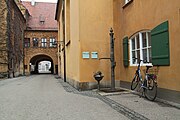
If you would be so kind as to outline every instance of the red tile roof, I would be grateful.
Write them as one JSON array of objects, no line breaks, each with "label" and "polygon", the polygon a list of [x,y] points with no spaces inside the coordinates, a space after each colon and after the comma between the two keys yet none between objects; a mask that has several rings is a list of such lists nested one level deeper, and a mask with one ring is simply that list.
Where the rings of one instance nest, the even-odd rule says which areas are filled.
[{"label": "red tile roof", "polygon": [[31,5],[31,2],[28,2],[22,1],[22,3],[28,10],[31,16],[30,17],[28,21],[27,20],[28,24],[28,29],[37,30],[56,30],[58,29],[57,22],[55,19],[56,5],[56,3],[48,3],[40,2],[36,2],[34,6]]}]

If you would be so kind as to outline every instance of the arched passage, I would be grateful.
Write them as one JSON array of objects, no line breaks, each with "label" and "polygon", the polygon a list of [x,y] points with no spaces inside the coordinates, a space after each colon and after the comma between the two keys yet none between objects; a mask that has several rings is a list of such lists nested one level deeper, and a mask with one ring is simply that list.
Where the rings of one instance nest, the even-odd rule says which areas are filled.
[{"label": "arched passage", "polygon": [[38,67],[40,62],[44,61],[48,61],[52,64],[49,66],[51,66],[50,70],[53,75],[54,71],[54,63],[51,57],[50,57],[46,55],[42,55],[44,54],[40,55],[37,55],[31,58],[30,63],[30,70],[31,74],[39,74],[39,72]]}]

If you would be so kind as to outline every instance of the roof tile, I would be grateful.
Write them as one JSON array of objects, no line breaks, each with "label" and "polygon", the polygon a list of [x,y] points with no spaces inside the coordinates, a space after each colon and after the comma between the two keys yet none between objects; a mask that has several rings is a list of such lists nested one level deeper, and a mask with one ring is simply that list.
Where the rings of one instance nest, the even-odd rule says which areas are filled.
[{"label": "roof tile", "polygon": [[56,3],[48,3],[40,2],[36,2],[34,6],[31,5],[31,2],[27,2],[23,1],[22,3],[28,10],[31,16],[30,17],[28,21],[27,20],[28,24],[28,28],[34,30],[57,30],[57,21],[54,19],[55,15],[56,7]]}]

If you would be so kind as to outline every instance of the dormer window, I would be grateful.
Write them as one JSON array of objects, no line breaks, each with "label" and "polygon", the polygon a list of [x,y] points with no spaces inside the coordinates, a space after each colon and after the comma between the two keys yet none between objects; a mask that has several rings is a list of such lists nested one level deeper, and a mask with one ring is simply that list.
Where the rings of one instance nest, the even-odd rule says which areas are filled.
[{"label": "dormer window", "polygon": [[39,21],[42,26],[45,22],[45,20],[44,16],[40,15],[39,17]]},{"label": "dormer window", "polygon": [[35,0],[32,0],[31,3],[32,6],[35,6]]}]

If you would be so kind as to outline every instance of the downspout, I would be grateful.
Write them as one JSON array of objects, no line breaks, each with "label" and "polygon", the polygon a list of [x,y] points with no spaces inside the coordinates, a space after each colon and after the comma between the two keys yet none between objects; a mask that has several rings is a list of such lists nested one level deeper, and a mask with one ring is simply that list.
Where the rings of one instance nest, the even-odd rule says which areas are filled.
[{"label": "downspout", "polygon": [[62,15],[63,31],[63,43],[64,49],[63,53],[64,57],[64,82],[66,82],[66,54],[65,41],[65,0],[63,0],[62,3],[63,8]]},{"label": "downspout", "polygon": [[23,54],[22,52],[23,60],[23,74],[25,77],[25,66],[24,68],[25,64],[25,58],[24,45],[24,41],[25,33],[25,29],[23,29],[23,35],[22,39],[23,43],[22,41],[23,47],[22,45],[23,49]]}]

